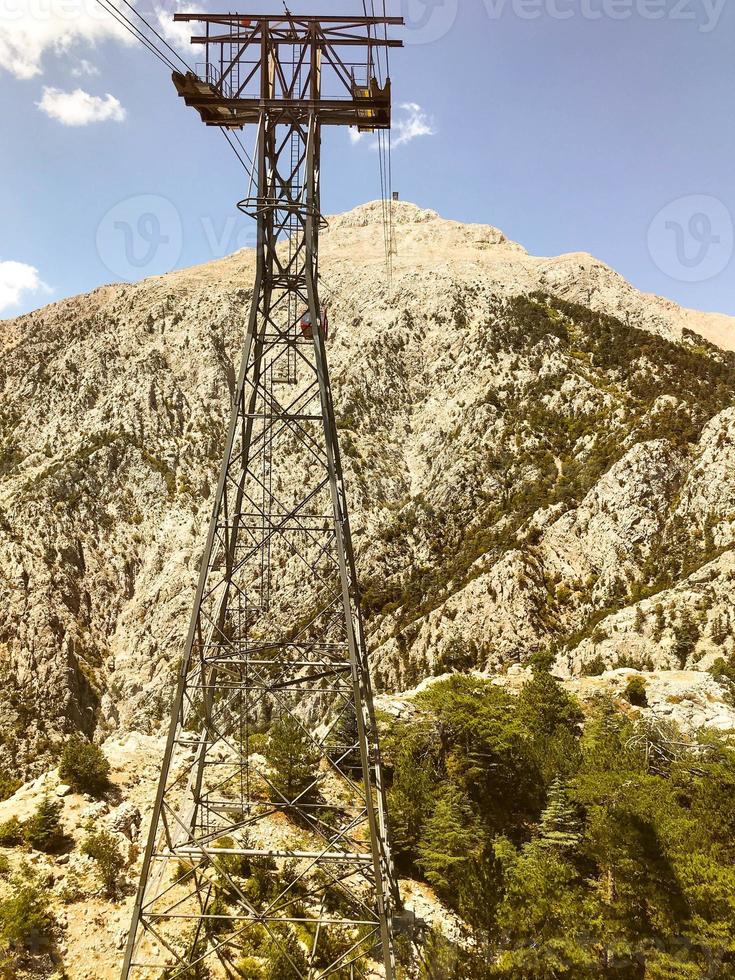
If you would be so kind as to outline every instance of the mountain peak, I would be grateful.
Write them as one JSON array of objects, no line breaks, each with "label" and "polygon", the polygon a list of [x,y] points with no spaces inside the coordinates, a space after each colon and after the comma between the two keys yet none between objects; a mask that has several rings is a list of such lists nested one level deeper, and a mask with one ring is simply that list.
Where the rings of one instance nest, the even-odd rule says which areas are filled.
[{"label": "mountain peak", "polygon": [[392,206],[394,224],[423,224],[429,222],[442,220],[438,212],[431,209],[426,209],[407,201],[400,201],[387,202],[381,199],[377,199],[360,205],[344,213],[330,217],[330,226],[343,227],[364,227],[368,225],[377,224],[383,221],[387,208]]}]

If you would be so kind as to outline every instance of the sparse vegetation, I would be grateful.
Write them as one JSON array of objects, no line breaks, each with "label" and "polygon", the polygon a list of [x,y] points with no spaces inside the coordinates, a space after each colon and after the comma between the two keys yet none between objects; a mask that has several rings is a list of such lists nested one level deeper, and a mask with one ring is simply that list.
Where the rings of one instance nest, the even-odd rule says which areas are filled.
[{"label": "sparse vegetation", "polygon": [[25,865],[11,880],[9,892],[0,902],[0,946],[5,954],[13,955],[39,947],[48,941],[53,922],[49,909],[47,896],[29,866]]},{"label": "sparse vegetation", "polygon": [[81,851],[94,859],[97,874],[106,895],[113,899],[119,895],[121,873],[125,867],[126,862],[115,836],[106,830],[102,830],[87,835],[82,844]]}]

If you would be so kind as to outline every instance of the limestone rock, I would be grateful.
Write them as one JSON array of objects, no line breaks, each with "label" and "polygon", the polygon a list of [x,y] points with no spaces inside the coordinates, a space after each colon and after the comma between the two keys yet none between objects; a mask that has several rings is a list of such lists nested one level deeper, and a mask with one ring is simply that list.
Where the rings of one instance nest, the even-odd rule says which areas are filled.
[{"label": "limestone rock", "polygon": [[[735,333],[728,318],[698,314],[637,291],[611,269],[587,254],[534,258],[490,224],[464,225],[402,201],[395,205],[396,247],[393,289],[385,284],[380,202],[372,202],[331,220],[321,244],[322,277],[334,327],[328,350],[376,680],[387,690],[412,689],[431,673],[524,664],[539,650],[561,649],[558,668],[575,677],[593,660],[597,669],[638,662],[681,667],[682,616],[693,613],[699,633],[683,664],[706,671],[717,657],[732,653],[731,549],[735,543],[735,365],[704,337],[735,348]],[[0,761],[25,781],[46,769],[70,731],[80,730],[120,755],[129,788],[155,771],[190,613],[253,281],[254,253],[245,250],[214,263],[133,284],[109,285],[2,324],[0,361],[0,722],[9,735],[0,748]],[[133,729],[151,746],[124,747]],[[306,604],[310,598],[294,579],[294,595]]]}]

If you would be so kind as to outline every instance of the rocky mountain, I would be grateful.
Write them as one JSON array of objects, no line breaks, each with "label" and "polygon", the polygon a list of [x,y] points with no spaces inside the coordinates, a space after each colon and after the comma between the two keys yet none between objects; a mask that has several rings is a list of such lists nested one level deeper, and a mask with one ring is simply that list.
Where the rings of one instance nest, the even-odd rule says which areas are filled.
[{"label": "rocky mountain", "polygon": [[[607,266],[583,254],[536,259],[491,226],[458,224],[406,203],[396,205],[396,258],[392,288],[385,281],[379,203],[333,218],[322,244],[323,290],[334,326],[329,352],[378,688],[391,693],[450,669],[502,671],[544,649],[554,652],[557,673],[569,677],[625,667],[704,670],[731,654],[735,569],[735,370],[735,322],[693,312],[637,291]],[[245,250],[223,260],[132,285],[107,286],[2,324],[0,340],[0,708],[3,762],[13,779],[37,774],[52,759],[63,734],[78,729],[97,740],[135,730],[154,733],[167,712],[171,682],[182,648],[251,293],[253,254]]]}]

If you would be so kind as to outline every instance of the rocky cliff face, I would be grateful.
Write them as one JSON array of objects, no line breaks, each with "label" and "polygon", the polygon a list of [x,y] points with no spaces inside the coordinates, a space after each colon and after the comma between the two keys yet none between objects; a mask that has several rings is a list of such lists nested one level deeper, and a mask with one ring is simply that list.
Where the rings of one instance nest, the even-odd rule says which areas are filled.
[{"label": "rocky cliff face", "polygon": [[[703,669],[732,651],[730,624],[735,596],[735,369],[733,325],[639,293],[610,269],[586,255],[537,260],[490,226],[459,225],[405,203],[397,206],[395,279],[390,293],[384,279],[378,204],[333,219],[322,245],[324,292],[335,328],[329,352],[377,681],[384,690],[402,689],[445,669],[503,669],[544,649],[553,651],[559,671],[570,676],[626,667]],[[244,251],[222,261],[136,284],[106,287],[3,324],[0,339],[0,706],[3,760],[27,776],[51,756],[62,733],[77,728],[98,738],[135,729],[153,733],[167,712],[171,678],[182,650],[249,303],[254,256]]]}]

